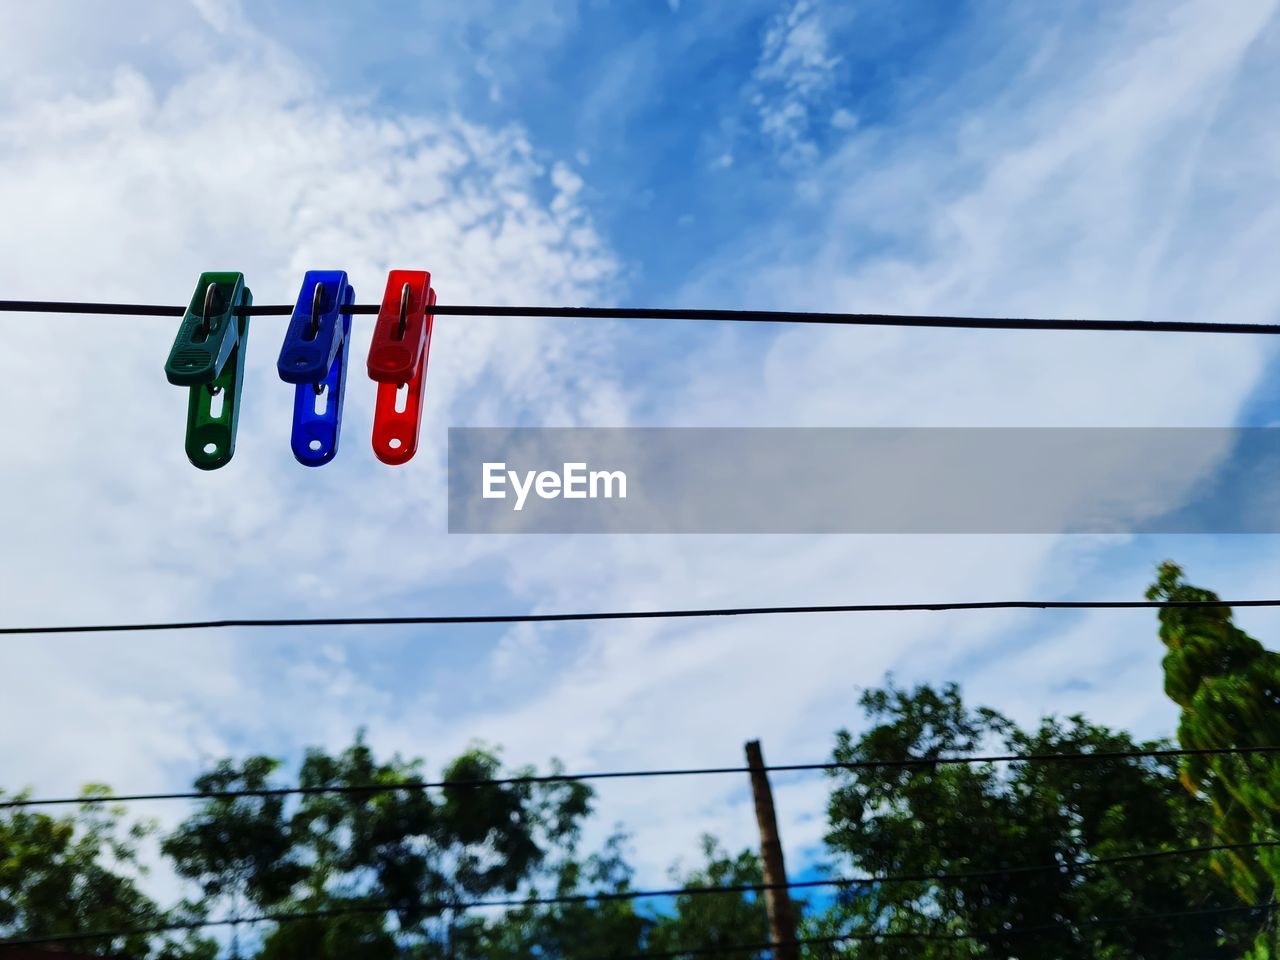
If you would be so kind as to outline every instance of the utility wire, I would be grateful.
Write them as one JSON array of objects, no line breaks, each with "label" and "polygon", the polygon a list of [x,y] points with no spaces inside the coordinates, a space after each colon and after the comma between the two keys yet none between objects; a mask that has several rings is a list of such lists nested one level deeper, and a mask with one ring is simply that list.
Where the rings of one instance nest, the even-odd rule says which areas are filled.
[{"label": "utility wire", "polygon": [[[1122,855],[1036,865],[1018,865],[972,871],[872,875],[770,884],[742,884],[535,897],[442,902],[431,905],[434,911],[563,905],[722,894],[759,893],[775,889],[802,889],[822,887],[854,887],[899,883],[937,882],[943,883],[1035,873],[1068,872],[1169,857],[1202,855],[1212,852],[1280,846],[1280,841],[1256,841],[1138,852]],[[294,922],[363,914],[396,912],[398,905],[383,903],[349,903],[339,907],[165,923],[142,927],[30,936],[0,940],[0,946],[27,946],[97,939],[106,940],[242,924]],[[874,938],[876,933],[843,935],[836,940]],[[676,951],[670,954],[644,954],[636,957],[679,956],[689,951]],[[902,935],[928,939],[930,935],[913,933]]]},{"label": "utility wire", "polygon": [[915,931],[860,931],[847,934],[798,938],[794,940],[705,946],[618,956],[601,956],[598,960],[672,960],[676,958],[772,950],[782,946],[820,946],[862,941],[957,941],[991,940],[1049,933],[1073,927],[1103,926],[1197,918],[1245,913],[1272,912],[1277,905],[1273,902],[1265,904],[1166,912],[1115,917],[1094,918],[1076,921],[1062,920],[1051,923],[985,932]]},{"label": "utility wire", "polygon": [[[746,774],[754,769],[744,766],[681,768],[526,775],[497,778],[338,785],[297,786],[234,790],[139,793],[115,795],[93,794],[78,797],[18,798],[0,801],[0,809],[52,806],[159,801],[346,794],[369,795],[414,790],[491,787],[575,782],[579,781]],[[1199,749],[1161,748],[1069,753],[1011,753],[973,756],[917,757],[841,762],[834,761],[767,765],[761,769],[773,773],[854,770],[912,769],[1002,762],[1017,763],[1061,763],[1198,756],[1259,755],[1280,753],[1280,744]]]},{"label": "utility wire", "polygon": [[340,626],[454,625],[673,619],[749,616],[846,613],[959,611],[966,610],[1040,609],[1189,609],[1236,607],[1280,607],[1280,599],[1245,599],[1241,600],[1031,600],[776,606],[739,607],[671,610],[506,614],[376,616],[296,618],[237,618],[166,622],[0,627],[0,635],[29,635],[163,631],[240,628],[263,628]]},{"label": "utility wire", "polygon": [[[1279,334],[1280,324],[1177,321],[1122,321],[1075,319],[994,318],[939,315],[912,315],[771,310],[732,310],[726,309],[577,307],[437,304],[431,308],[434,315],[542,318],[548,317],[628,320],[639,319],[914,327],[965,329],[1105,331],[1259,334]],[[158,316],[183,316],[186,306],[56,301],[0,300],[0,312]],[[291,316],[294,305],[254,305],[237,312],[249,316]],[[380,304],[358,304],[341,311],[355,315],[375,315],[380,311]]]}]

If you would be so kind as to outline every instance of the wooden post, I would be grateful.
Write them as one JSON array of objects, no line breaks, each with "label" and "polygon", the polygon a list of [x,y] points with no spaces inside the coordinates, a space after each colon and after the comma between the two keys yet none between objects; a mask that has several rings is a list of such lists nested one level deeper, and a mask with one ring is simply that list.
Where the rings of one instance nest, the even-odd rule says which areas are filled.
[{"label": "wooden post", "polygon": [[795,917],[788,889],[783,853],[779,838],[771,789],[764,763],[760,741],[749,741],[745,746],[760,836],[760,847],[764,884],[769,887],[764,893],[770,928],[770,939],[775,945],[773,955],[776,960],[799,960]]}]

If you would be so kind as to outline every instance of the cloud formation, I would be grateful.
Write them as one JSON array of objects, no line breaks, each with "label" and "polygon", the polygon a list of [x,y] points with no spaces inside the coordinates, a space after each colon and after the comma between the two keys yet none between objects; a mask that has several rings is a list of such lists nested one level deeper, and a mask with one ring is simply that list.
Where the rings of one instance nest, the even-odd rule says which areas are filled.
[{"label": "cloud formation", "polygon": [[[33,58],[24,93],[0,109],[1,199],[20,242],[0,269],[8,297],[183,302],[202,269],[244,269],[259,302],[291,301],[303,269],[329,264],[348,268],[362,300],[376,300],[387,267],[421,265],[435,270],[442,296],[459,302],[588,301],[608,296],[618,266],[576,195],[580,182],[567,164],[542,158],[518,128],[489,129],[452,116],[383,115],[325,92],[315,74],[242,20],[232,5],[203,3],[181,23],[182,35],[207,51],[161,79],[135,66],[134,37],[109,37],[119,55],[72,72],[58,58]],[[252,322],[238,458],[221,473],[200,476],[181,455],[185,399],[161,374],[173,330],[171,321],[10,316],[0,375],[24,409],[6,420],[2,521],[10,548],[0,555],[7,620],[24,622],[128,620],[234,609],[285,610],[377,605],[428,583],[441,585],[501,546],[480,541],[443,548],[443,428],[449,422],[505,421],[512,410],[534,409],[550,419],[607,416],[621,401],[608,382],[607,343],[594,333],[551,324],[441,321],[433,351],[424,451],[410,471],[375,466],[367,441],[374,389],[362,373],[369,328],[357,330],[340,459],[327,472],[305,472],[288,454],[291,390],[274,372],[280,324],[268,318]],[[332,721],[349,735],[378,692],[328,653],[273,673],[242,637],[105,643],[74,639],[4,646],[3,673],[45,681],[17,684],[3,700],[0,744],[22,779],[65,790],[87,776],[153,783],[280,720],[304,744],[327,715],[289,718],[271,699],[291,679],[332,696]],[[72,49],[94,24],[65,25]]]},{"label": "cloud formation", "polygon": [[794,0],[790,7],[772,19],[762,38],[759,60],[752,75],[751,100],[757,111],[760,133],[769,140],[782,160],[794,164],[817,158],[819,149],[809,136],[814,111],[832,95],[840,58],[832,53],[823,13],[824,5],[814,0]]}]

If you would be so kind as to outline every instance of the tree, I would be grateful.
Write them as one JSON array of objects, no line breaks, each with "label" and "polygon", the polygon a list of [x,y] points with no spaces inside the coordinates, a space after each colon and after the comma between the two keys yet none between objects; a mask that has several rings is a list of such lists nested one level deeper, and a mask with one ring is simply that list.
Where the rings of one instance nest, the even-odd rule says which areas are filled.
[{"label": "tree", "polygon": [[[463,960],[524,960],[532,955],[563,960],[591,960],[604,956],[627,956],[643,950],[645,933],[653,922],[636,911],[635,901],[622,898],[631,890],[632,868],[627,864],[623,850],[625,835],[614,833],[601,851],[579,860],[569,851],[555,866],[545,887],[531,888],[526,903],[500,914],[485,916],[473,914],[464,919],[453,942],[451,957]],[[541,895],[561,897],[584,897],[581,901],[552,904],[536,903]]]},{"label": "tree", "polygon": [[[687,949],[713,949],[770,941],[770,931],[763,895],[736,891],[712,894],[685,894],[675,897],[674,912],[659,914],[645,949],[660,952]],[[762,884],[763,877],[759,859],[752,851],[744,850],[735,855],[729,854],[712,835],[703,835],[701,850],[704,864],[686,873],[674,868],[670,871],[673,882],[680,887],[736,887]],[[753,953],[735,951],[734,955],[749,960],[771,957],[772,953],[766,950]]]},{"label": "tree", "polygon": [[[1160,612],[1160,638],[1168,650],[1163,660],[1166,693],[1181,709],[1177,738],[1185,749],[1202,749],[1280,745],[1280,657],[1234,625],[1232,609],[1223,605],[1198,607],[1163,607]],[[1280,812],[1280,773],[1274,753],[1185,757],[1180,772],[1186,789],[1212,806],[1214,838],[1224,845],[1275,840]],[[1274,846],[1252,850],[1230,850],[1214,856],[1213,867],[1247,904],[1260,904],[1272,900],[1280,880],[1280,854]],[[1161,566],[1147,597],[1177,602],[1220,602],[1216,593],[1185,584],[1181,568],[1168,561]],[[1259,957],[1277,955],[1274,931],[1257,948]]]},{"label": "tree", "polygon": [[[591,791],[581,783],[536,781],[485,783],[503,778],[499,756],[483,747],[472,748],[446,766],[443,779],[458,787],[387,789],[424,780],[424,762],[394,756],[380,761],[359,734],[354,744],[335,756],[316,749],[308,751],[298,771],[302,795],[296,801],[271,792],[270,776],[280,764],[270,757],[252,757],[238,764],[226,759],[195,782],[198,790],[214,794],[163,843],[179,874],[200,883],[207,904],[225,903],[235,912],[249,904],[258,911],[346,915],[281,922],[264,938],[262,956],[278,960],[394,956],[404,943],[429,956],[438,947],[449,954],[462,908],[476,899],[517,892],[542,876],[549,857],[573,850],[582,819],[589,814]],[[255,791],[257,795],[217,795],[228,790]],[[533,777],[535,770],[518,770],[516,780]]]},{"label": "tree", "polygon": [[[201,900],[165,911],[142,891],[139,849],[151,828],[125,822],[119,808],[96,804],[62,819],[21,809],[0,812],[0,936],[119,929],[262,912],[308,915],[266,926],[257,960],[573,960],[644,953],[691,954],[769,940],[763,897],[745,888],[762,882],[758,859],[748,850],[733,855],[708,836],[694,868],[672,867],[673,886],[721,890],[635,901],[623,834],[587,856],[579,852],[581,826],[592,810],[591,789],[525,768],[506,774],[496,751],[476,745],[444,767],[444,785],[426,789],[423,760],[377,756],[361,736],[339,753],[310,749],[298,767],[298,795],[275,789],[280,760],[264,756],[222,761],[194,782],[205,797],[160,846],[178,874],[199,886]],[[943,763],[944,758],[984,753],[1083,755],[1159,749],[1164,741],[1141,742],[1078,716],[1049,717],[1027,730],[994,710],[966,706],[956,685],[902,689],[890,683],[859,698],[869,722],[863,733],[837,732],[826,841],[837,876],[867,875],[806,912],[801,936],[869,935],[867,939],[813,947],[808,957],[1045,960],[1077,955],[1109,960],[1166,958],[1277,960],[1273,932],[1254,914],[1229,909],[1270,900],[1278,887],[1275,850],[1193,854],[1186,847],[1274,840],[1279,792],[1272,756],[1122,757],[1031,762]],[[1280,660],[1233,624],[1230,610],[1220,607],[1167,607],[1160,612],[1167,692],[1182,709],[1178,738],[1190,749],[1280,745]],[[138,934],[89,941],[84,948],[147,960],[213,960],[218,950],[209,939]],[[1166,564],[1149,596],[1177,601],[1216,601],[1213,594],[1184,584],[1179,569]],[[499,910],[467,909],[492,899],[510,902]]]},{"label": "tree", "polygon": [[[469,917],[453,944],[453,960],[523,960],[531,956],[570,960],[597,960],[602,957],[625,957],[648,952],[699,951],[768,941],[769,931],[762,898],[734,888],[762,883],[759,861],[749,850],[730,856],[712,836],[702,839],[702,864],[686,872],[675,865],[670,872],[673,885],[680,888],[727,888],[724,893],[678,894],[655,908],[642,908],[642,901],[624,898],[631,891],[632,869],[627,863],[622,848],[625,836],[615,833],[600,851],[581,861],[571,859],[561,864],[549,894],[560,897],[581,896],[583,901],[549,904],[531,902],[495,917]],[[735,955],[750,960],[769,956],[768,951],[749,953],[735,950]]]},{"label": "tree", "polygon": [[[335,912],[330,916],[281,923],[265,938],[257,960],[326,960],[357,957],[361,960],[393,960],[400,954],[394,935],[386,929],[385,913],[361,909],[366,906],[362,900],[346,900],[336,897],[320,897],[309,901],[308,906],[314,909],[328,909]],[[349,907],[353,912],[342,913]]]},{"label": "tree", "polygon": [[[137,822],[125,826],[122,806],[87,802],[73,816],[56,817],[19,807],[0,813],[0,936],[35,936],[147,928],[193,917],[184,903],[169,914],[139,888],[136,880],[147,872],[139,860],[138,846],[153,831],[149,825]],[[207,960],[216,954],[213,942],[199,937],[172,937],[140,934],[75,941],[78,950],[145,958]],[[85,796],[104,796],[110,791],[97,785],[86,788]]]},{"label": "tree", "polygon": [[[1234,905],[1224,885],[1205,882],[1202,862],[1175,856],[1105,867],[1077,868],[1081,860],[1191,845],[1208,840],[1210,809],[1181,790],[1174,766],[1157,758],[1079,762],[860,767],[836,772],[829,808],[828,846],[850,873],[911,875],[968,874],[957,878],[873,883],[843,892],[812,932],[834,934],[861,931],[966,935],[972,939],[910,942],[910,955],[923,958],[989,957],[1052,960],[1068,955],[1103,958],[1236,957],[1232,946],[1247,942],[1257,924],[1232,919],[1223,944],[1218,919],[1096,925],[1094,918],[1177,912]],[[991,709],[967,710],[955,685],[906,691],[890,685],[860,698],[872,725],[860,738],[840,731],[833,759],[840,763],[864,764],[916,757],[933,759],[983,751],[1077,754],[1155,748],[1077,717],[1046,719],[1030,733]],[[900,957],[903,941],[863,942],[845,952],[860,958]],[[1038,927],[1035,936],[1018,936],[1005,931]]]},{"label": "tree", "polygon": [[[298,858],[284,813],[284,796],[262,793],[271,787],[270,776],[280,765],[276,759],[254,755],[239,765],[224,759],[213,770],[195,779],[195,789],[210,795],[188,819],[162,841],[162,849],[180,876],[196,881],[204,894],[203,906],[224,904],[236,920],[248,906],[261,912],[288,900],[296,886],[304,880],[308,871]],[[233,925],[233,955],[238,955],[238,935]]]}]

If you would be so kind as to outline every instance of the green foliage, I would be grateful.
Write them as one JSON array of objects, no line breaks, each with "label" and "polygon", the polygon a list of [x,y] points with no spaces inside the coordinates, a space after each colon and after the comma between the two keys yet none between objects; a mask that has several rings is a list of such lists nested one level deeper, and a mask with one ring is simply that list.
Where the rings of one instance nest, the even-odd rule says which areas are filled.
[{"label": "green foliage", "polygon": [[[549,905],[531,902],[501,914],[465,916],[456,930],[449,953],[423,952],[422,959],[448,956],[457,960],[522,960],[532,955],[565,960],[589,960],[603,956],[625,956],[643,950],[645,932],[652,922],[637,913],[634,901],[606,897],[625,893],[631,889],[632,872],[622,853],[623,836],[614,834],[601,851],[581,861],[570,856],[558,863],[543,893],[556,896],[605,895],[605,899]],[[537,888],[530,890],[530,899],[540,894]]]},{"label": "green foliage", "polygon": [[[695,948],[706,949],[752,943],[766,942],[770,939],[768,921],[762,894],[736,892],[711,895],[682,895],[675,898],[674,911],[659,915],[645,949],[660,952]],[[761,884],[764,880],[757,855],[747,850],[731,856],[711,835],[704,835],[702,842],[703,865],[687,873],[672,869],[671,877],[675,885],[681,887],[732,887]],[[752,954],[737,950],[733,955],[751,960],[768,957],[768,950]]]},{"label": "green foliage", "polygon": [[[1191,749],[1274,745],[1280,741],[1280,658],[1236,626],[1229,607],[1186,608],[1168,607],[1160,611],[1160,638],[1168,649],[1163,661],[1166,693],[1182,710],[1178,730],[1179,743]],[[1195,756],[1186,758],[1181,772],[1188,790],[1207,798],[1214,808],[1214,832],[1221,842],[1232,843],[1274,838],[1280,806],[1280,778],[1274,755]],[[1280,874],[1280,861],[1272,850],[1259,856],[1248,851],[1229,853],[1215,859],[1215,867],[1248,904],[1268,900]],[[1157,581],[1148,592],[1149,598],[1182,601],[1219,599],[1212,592],[1184,584],[1180,568],[1168,562],[1159,569]]]},{"label": "green foliage", "polygon": [[[191,916],[183,904],[175,913],[167,913],[137,887],[137,878],[146,873],[139,861],[139,846],[153,830],[145,823],[123,824],[124,810],[118,805],[84,804],[75,815],[57,817],[21,808],[0,812],[0,935],[52,935],[101,930],[110,931],[151,927]],[[213,942],[199,937],[174,938],[137,934],[81,941],[76,944],[81,951],[124,955],[141,960],[148,958],[206,960],[215,954]],[[102,786],[87,787],[85,795],[103,795],[108,791]]]},{"label": "green foliage", "polygon": [[[361,912],[365,904],[360,900],[348,901],[338,898],[312,899],[298,906],[304,911],[334,911],[335,915],[321,918],[280,923],[265,939],[257,960],[349,960],[357,957],[361,960],[393,960],[398,954],[398,948],[393,935],[386,928],[384,912]],[[347,908],[354,912],[343,914]]]},{"label": "green foliage", "polygon": [[[446,954],[438,947],[414,955],[420,960],[448,957],[452,960],[520,960],[532,956],[569,960],[598,960],[602,957],[624,957],[646,952],[696,950],[768,941],[768,925],[763,903],[757,896],[736,891],[721,894],[679,895],[655,908],[643,907],[639,901],[613,898],[631,891],[632,872],[622,852],[623,835],[615,834],[600,852],[580,861],[570,859],[560,864],[549,892],[556,896],[590,895],[599,899],[559,904],[528,904],[493,917],[469,917],[459,926]],[[702,864],[686,872],[673,868],[671,876],[673,887],[731,887],[762,882],[758,859],[749,850],[731,856],[710,836],[702,838]],[[768,953],[734,955],[757,960]]]},{"label": "green foliage", "polygon": [[[498,889],[510,893],[542,865],[548,848],[565,845],[571,848],[578,837],[581,820],[589,814],[592,792],[582,783],[513,783],[499,787],[446,789],[441,807],[441,840],[448,845],[454,862],[453,881],[457,897],[478,897]],[[481,749],[472,749],[449,765],[443,778],[447,781],[491,780],[501,774],[498,756]],[[516,776],[533,776],[532,768],[517,772]]]},{"label": "green foliage", "polygon": [[[1182,709],[1177,734],[1182,747],[1193,749],[1280,745],[1280,655],[1264,649],[1259,642],[1234,625],[1230,607],[1165,607],[1160,610],[1160,638],[1168,650],[1163,660],[1166,694]],[[1218,842],[1231,844],[1280,838],[1280,771],[1274,754],[1187,756],[1181,770],[1184,786],[1197,797],[1206,799],[1213,809],[1213,835]],[[1266,903],[1274,897],[1280,877],[1280,855],[1275,848],[1229,851],[1215,856],[1211,865],[1247,904]],[[1218,601],[1216,593],[1186,584],[1176,563],[1162,564],[1147,597],[1175,601]],[[1268,929],[1251,956],[1277,956],[1274,928]]]},{"label": "green foliage", "polygon": [[[353,897],[361,895],[400,911],[400,922],[411,927],[440,912],[430,905],[445,899],[449,890],[432,866],[438,858],[430,839],[438,833],[439,819],[435,802],[426,790],[380,792],[317,793],[304,796],[289,825],[293,843],[310,865],[306,884],[309,896],[318,902],[330,896]],[[398,755],[385,762],[378,762],[360,735],[352,746],[332,757],[317,749],[308,751],[299,771],[299,785],[306,789],[335,788],[342,790],[423,780],[422,761],[403,761]]]},{"label": "green foliage", "polygon": [[278,795],[217,795],[232,791],[264,791],[273,786],[269,778],[280,762],[264,756],[254,756],[237,765],[228,759],[218,763],[214,770],[195,779],[196,790],[213,795],[200,803],[199,809],[162,842],[162,848],[179,875],[198,882],[209,904],[225,903],[238,912],[247,904],[263,911],[286,900],[308,872],[299,861],[284,812],[284,798]]},{"label": "green foliage", "polygon": [[[911,955],[924,958],[965,956],[1055,960],[1066,955],[1102,958],[1235,957],[1239,952],[1221,944],[1213,922],[1091,925],[1090,918],[1140,915],[1232,905],[1228,890],[1204,879],[1203,865],[1182,856],[1078,871],[1064,867],[1084,859],[1205,843],[1210,833],[1208,805],[1192,802],[1178,784],[1174,768],[1159,761],[1135,759],[1085,763],[1001,764],[861,768],[837,772],[829,806],[828,846],[851,873],[927,875],[970,872],[984,874],[954,881],[923,880],[870,885],[846,892],[818,930],[825,932],[860,930],[975,934],[970,942],[911,943]],[[967,710],[954,684],[938,690],[925,686],[909,691],[892,688],[867,692],[860,701],[873,725],[860,736],[839,732],[833,759],[844,764],[887,761],[906,756],[933,758],[984,751],[1068,754],[1156,747],[1075,717],[1044,720],[1035,731],[1025,731],[993,710]],[[902,943],[862,943],[852,955],[866,959],[901,955]],[[1050,926],[1033,937],[1005,936],[1004,929]],[[1031,873],[1016,870],[1021,865],[1065,865],[1060,869]],[[1241,931],[1233,929],[1228,940],[1239,944]]]},{"label": "green foliage", "polygon": [[[269,794],[278,760],[255,756],[239,764],[226,759],[195,782],[198,790],[212,794],[162,845],[180,874],[200,884],[207,908],[304,913],[352,907],[358,916],[282,922],[264,940],[263,955],[278,958],[391,957],[399,948],[396,937],[425,955],[456,940],[460,905],[497,894],[510,895],[540,878],[553,851],[563,858],[573,850],[582,820],[590,813],[591,791],[582,784],[529,782],[474,786],[504,776],[497,754],[475,746],[446,766],[443,779],[463,783],[441,789],[368,790],[424,780],[424,763],[419,759],[378,759],[360,734],[352,745],[334,756],[316,748],[307,752],[300,766],[297,783],[306,791],[296,800]],[[259,791],[258,796],[218,796],[222,791]]]}]

